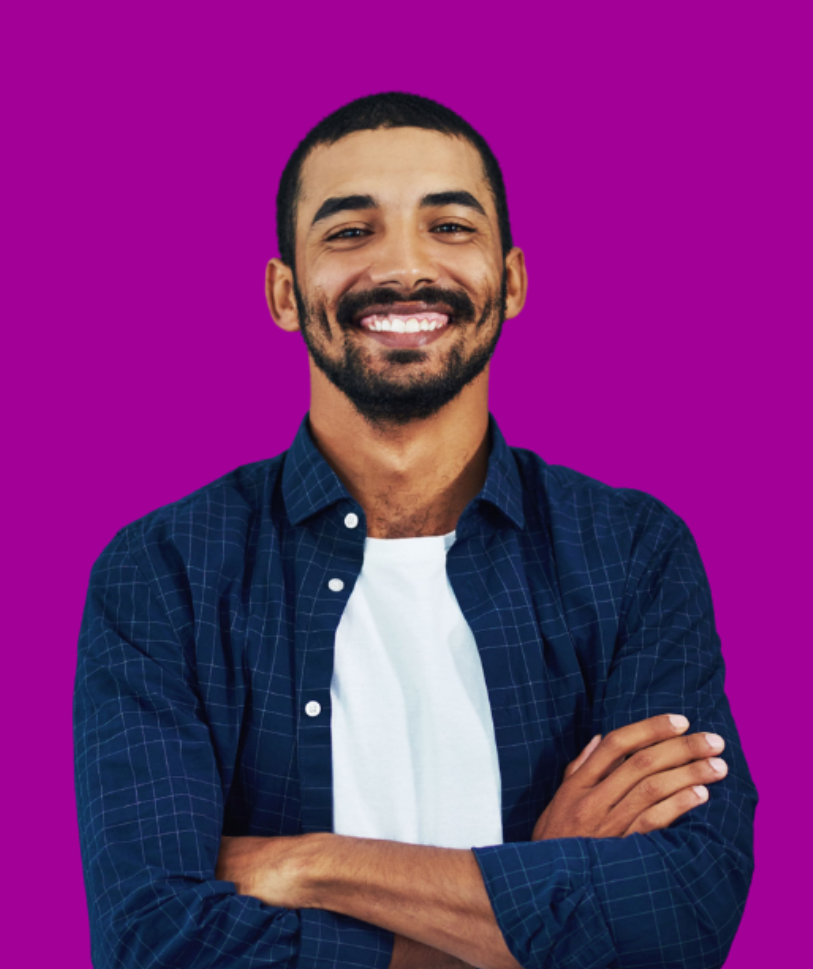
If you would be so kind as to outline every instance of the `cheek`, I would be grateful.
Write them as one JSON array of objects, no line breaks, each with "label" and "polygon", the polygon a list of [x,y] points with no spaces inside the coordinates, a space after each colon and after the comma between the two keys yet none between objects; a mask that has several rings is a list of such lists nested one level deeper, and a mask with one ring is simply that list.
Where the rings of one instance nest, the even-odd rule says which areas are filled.
[{"label": "cheek", "polygon": [[329,320],[331,316],[330,308],[333,304],[330,289],[324,285],[324,281],[314,279],[313,274],[297,279],[301,295],[311,316],[320,316],[326,313]]},{"label": "cheek", "polygon": [[370,263],[369,253],[360,249],[356,251],[348,251],[340,254],[334,253],[323,254],[316,258],[309,264],[307,274],[308,284],[312,292],[332,305],[342,293],[347,292],[358,280]]},{"label": "cheek", "polygon": [[461,246],[461,250],[455,259],[449,261],[447,267],[450,275],[458,285],[462,286],[480,303],[499,288],[501,267],[489,256],[484,256],[483,250],[475,249],[465,250]]}]

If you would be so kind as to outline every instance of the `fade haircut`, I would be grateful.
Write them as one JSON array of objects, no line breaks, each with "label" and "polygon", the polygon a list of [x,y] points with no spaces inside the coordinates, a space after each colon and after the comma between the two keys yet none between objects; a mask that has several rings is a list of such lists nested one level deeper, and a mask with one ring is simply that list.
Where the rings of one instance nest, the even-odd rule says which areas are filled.
[{"label": "fade haircut", "polygon": [[278,245],[281,261],[295,271],[295,240],[296,212],[301,193],[301,169],[308,155],[317,145],[332,145],[351,133],[382,128],[416,127],[466,139],[476,148],[480,155],[496,208],[503,254],[504,258],[512,247],[506,192],[500,167],[485,139],[454,111],[426,97],[400,92],[386,92],[358,98],[341,107],[323,119],[304,137],[287,162],[280,179],[276,203]]}]

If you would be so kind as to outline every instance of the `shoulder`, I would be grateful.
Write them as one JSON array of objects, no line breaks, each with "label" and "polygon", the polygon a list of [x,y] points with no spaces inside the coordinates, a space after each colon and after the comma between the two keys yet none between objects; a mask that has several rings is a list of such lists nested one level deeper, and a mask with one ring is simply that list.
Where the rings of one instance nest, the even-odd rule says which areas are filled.
[{"label": "shoulder", "polygon": [[160,507],[121,528],[101,553],[95,567],[103,567],[106,562],[125,556],[132,556],[143,568],[149,562],[154,566],[161,562],[168,568],[174,563],[204,568],[227,557],[230,550],[242,558],[251,533],[265,523],[270,524],[282,512],[278,486],[286,452],[274,457],[242,465],[179,499]]},{"label": "shoulder", "polygon": [[544,531],[557,543],[593,541],[604,547],[615,546],[623,556],[653,553],[679,536],[689,535],[688,527],[681,517],[658,498],[640,489],[613,486],[569,467],[549,464],[533,451],[512,447],[523,484],[524,511],[530,528]]}]

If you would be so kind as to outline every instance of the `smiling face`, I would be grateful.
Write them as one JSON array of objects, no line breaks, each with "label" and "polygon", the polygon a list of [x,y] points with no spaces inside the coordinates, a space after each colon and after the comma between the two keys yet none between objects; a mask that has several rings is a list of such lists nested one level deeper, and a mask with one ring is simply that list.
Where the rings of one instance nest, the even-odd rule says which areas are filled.
[{"label": "smiling face", "polygon": [[301,329],[314,364],[352,402],[358,412],[373,424],[401,424],[433,415],[483,372],[498,341],[503,320],[520,311],[526,287],[521,251],[515,248],[503,259],[496,209],[477,149],[467,140],[420,128],[392,128],[352,133],[334,144],[316,146],[303,165],[296,223],[296,275],[278,260],[271,260],[266,285],[273,318],[285,329]]}]

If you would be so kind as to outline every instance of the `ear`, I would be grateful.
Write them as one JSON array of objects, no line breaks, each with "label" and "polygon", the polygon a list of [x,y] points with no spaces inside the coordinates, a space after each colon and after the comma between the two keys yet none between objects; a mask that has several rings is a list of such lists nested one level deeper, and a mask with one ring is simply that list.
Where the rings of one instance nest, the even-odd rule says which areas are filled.
[{"label": "ear", "polygon": [[270,313],[275,323],[282,329],[290,332],[298,330],[300,326],[299,316],[294,291],[293,273],[290,267],[277,258],[272,258],[268,263],[266,268],[265,287],[266,298]]},{"label": "ear", "polygon": [[527,275],[524,258],[524,254],[521,249],[514,246],[507,255],[505,261],[506,285],[506,318],[510,319],[518,315],[524,307],[527,291]]}]

